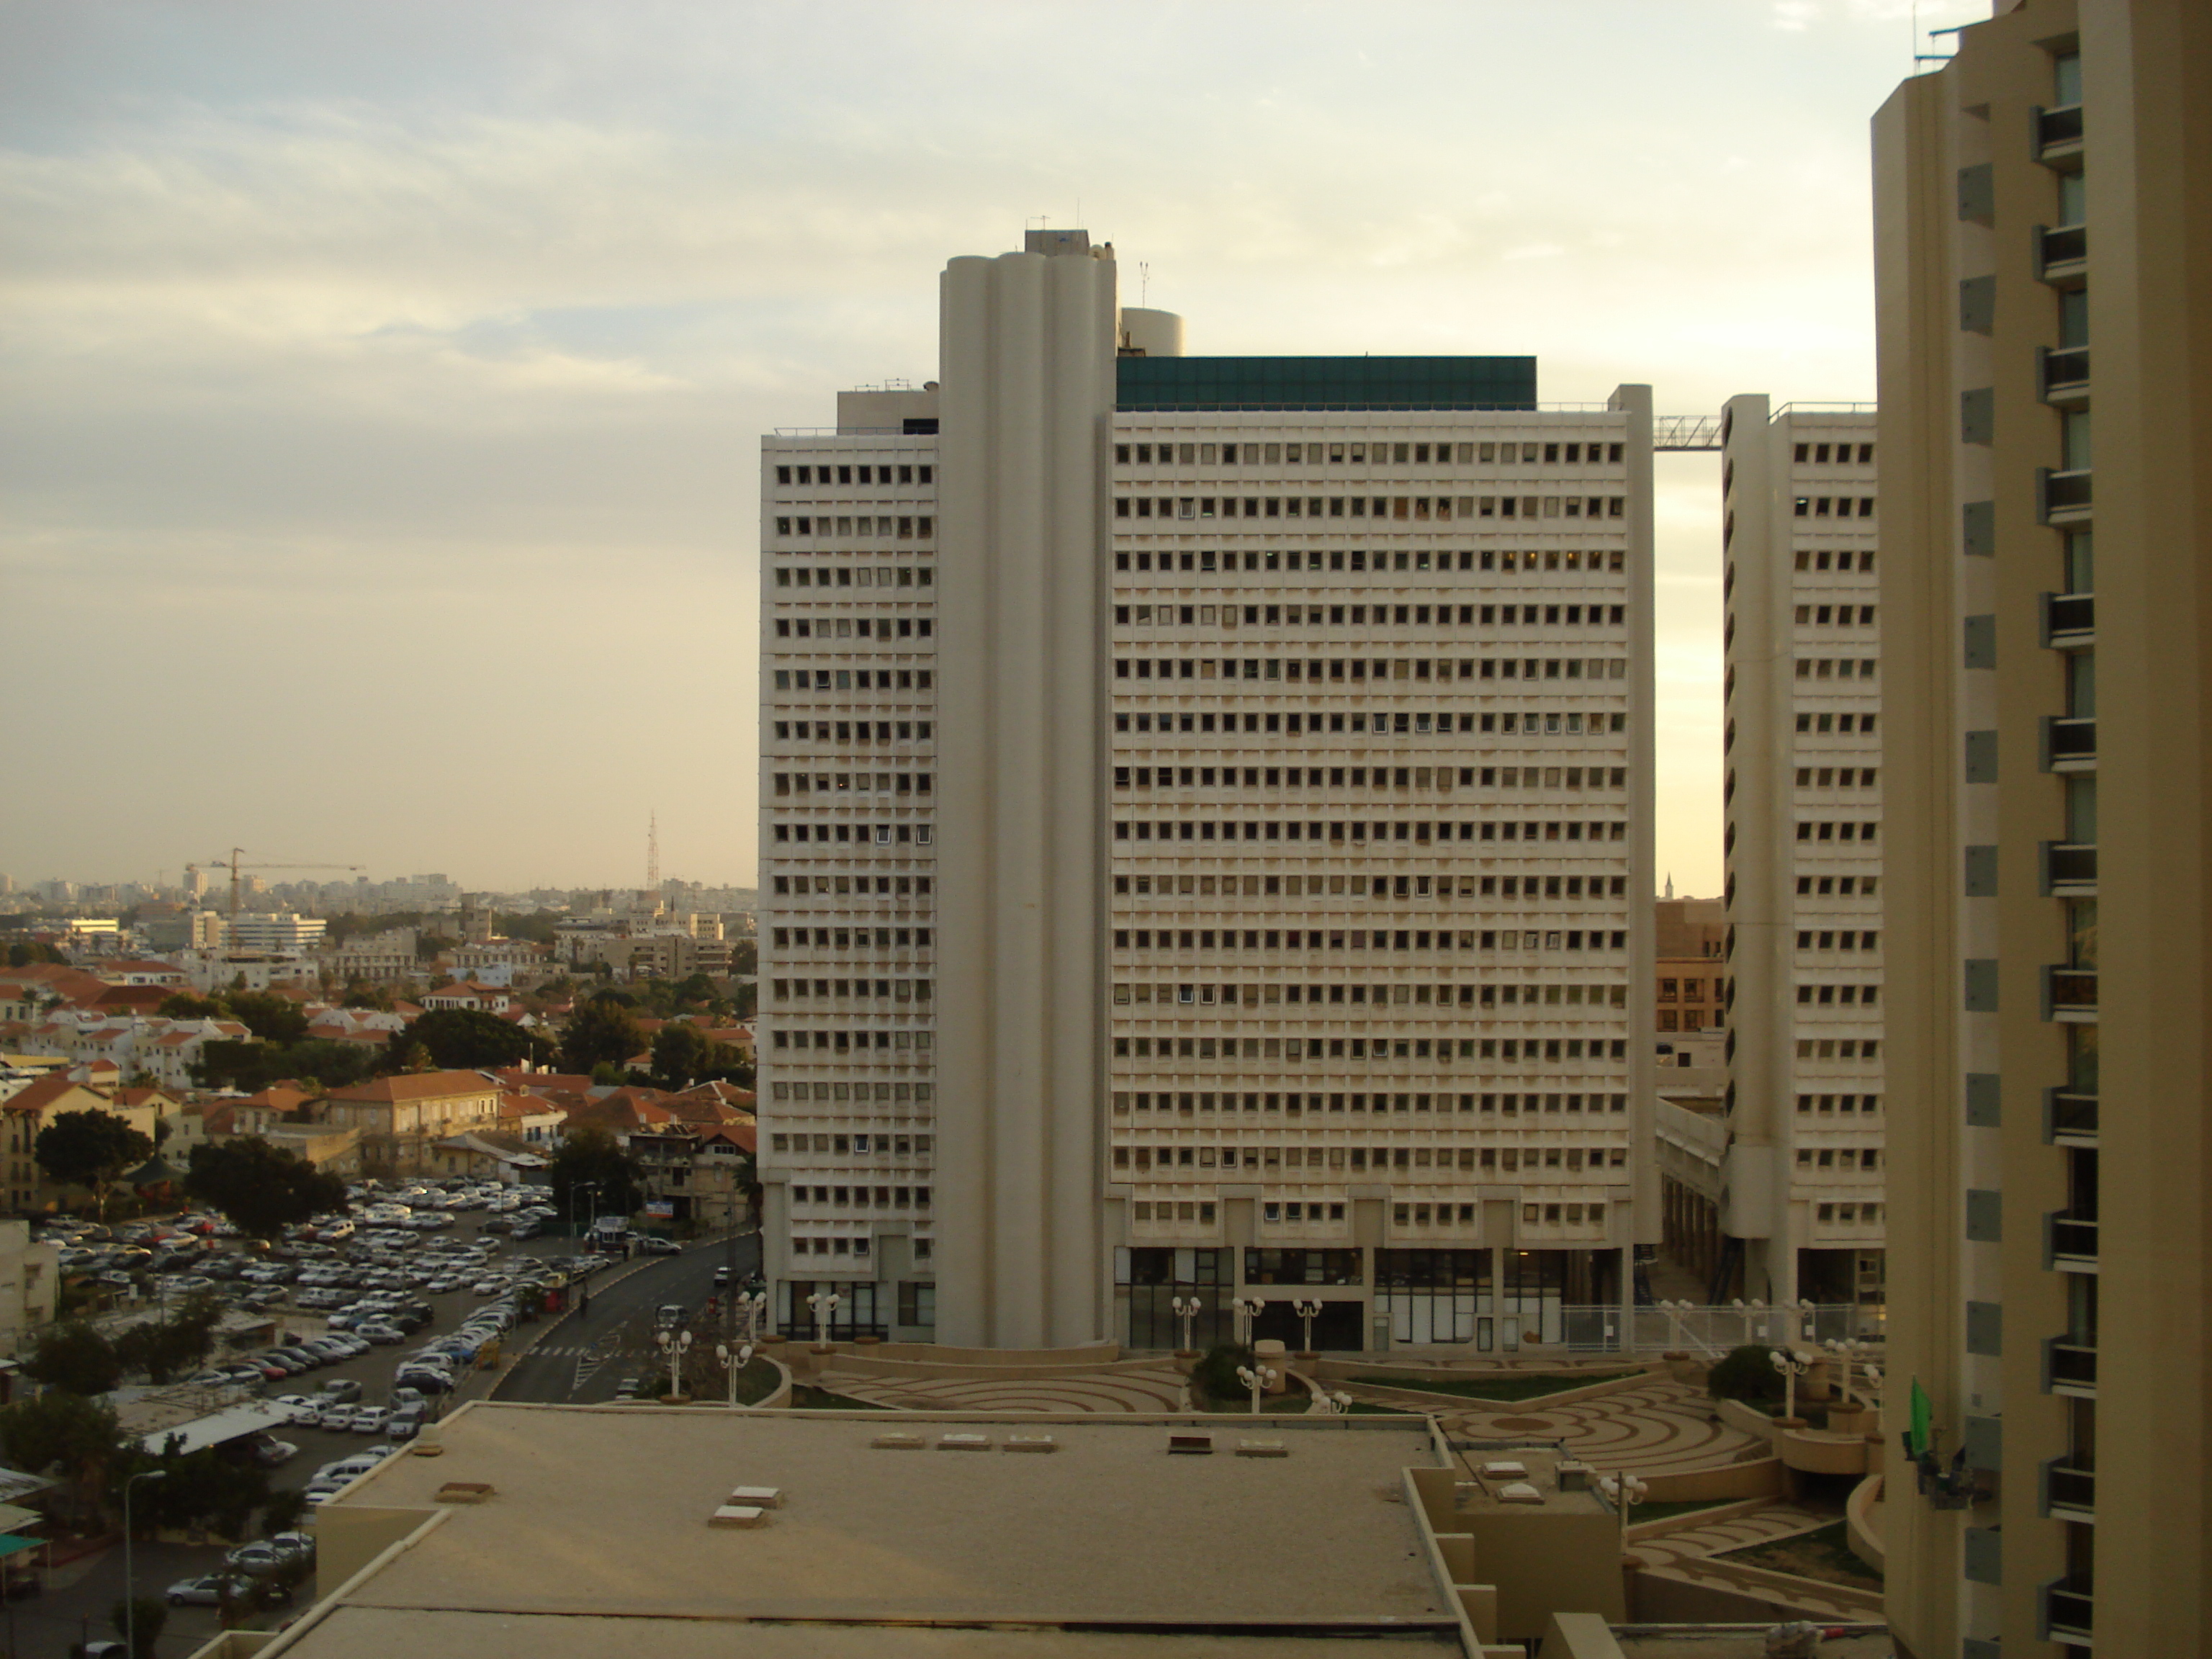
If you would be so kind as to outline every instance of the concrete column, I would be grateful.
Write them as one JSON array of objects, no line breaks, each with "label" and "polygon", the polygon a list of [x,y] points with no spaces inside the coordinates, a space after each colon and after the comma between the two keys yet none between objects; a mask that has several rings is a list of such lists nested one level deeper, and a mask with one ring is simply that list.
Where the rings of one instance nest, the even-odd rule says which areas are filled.
[{"label": "concrete column", "polygon": [[1087,251],[954,259],[942,278],[939,628],[939,1332],[948,1344],[1017,1347],[1066,1346],[1109,1336],[1110,1284],[1102,1216],[1107,822],[1104,794],[1108,524],[1103,458],[1114,399],[1115,266]]}]

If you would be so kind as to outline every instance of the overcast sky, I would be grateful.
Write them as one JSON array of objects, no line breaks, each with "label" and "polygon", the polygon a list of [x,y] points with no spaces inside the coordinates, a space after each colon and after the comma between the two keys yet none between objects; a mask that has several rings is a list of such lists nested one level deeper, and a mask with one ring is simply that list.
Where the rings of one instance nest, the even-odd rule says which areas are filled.
[{"label": "overcast sky", "polygon": [[[473,888],[641,882],[647,811],[659,811],[663,873],[716,883],[752,880],[757,434],[831,421],[836,387],[935,373],[935,276],[947,257],[1016,247],[1025,221],[1085,225],[1119,250],[1125,297],[1185,313],[1194,353],[1534,353],[1545,401],[1601,399],[1620,381],[1650,381],[1661,412],[1708,413],[1737,391],[1808,400],[1873,396],[1867,118],[1911,67],[1914,31],[1987,15],[1983,1],[1455,0],[1455,3],[848,3],[646,0],[208,0],[195,5],[0,0],[0,872],[147,881],[236,843],[267,859],[362,863],[373,878],[439,870]],[[1662,458],[1659,510],[1660,866],[1686,891],[1719,888],[1719,592],[1716,457]]]}]

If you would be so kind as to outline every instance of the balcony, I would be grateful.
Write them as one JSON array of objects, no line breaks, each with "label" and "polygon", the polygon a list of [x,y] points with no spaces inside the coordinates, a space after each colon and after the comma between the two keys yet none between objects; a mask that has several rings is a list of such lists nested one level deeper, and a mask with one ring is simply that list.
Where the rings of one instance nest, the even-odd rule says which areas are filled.
[{"label": "balcony", "polygon": [[2045,842],[2042,844],[2042,893],[2045,896],[2094,896],[2097,890],[2098,853],[2096,845]]},{"label": "balcony", "polygon": [[2053,1642],[2087,1648],[2094,1642],[2094,1604],[2088,1579],[2069,1577],[2050,1582],[2042,1589],[2041,1623],[2045,1638]]},{"label": "balcony", "polygon": [[2096,1094],[2053,1089],[2045,1093],[2045,1141],[2050,1144],[2094,1149],[2098,1144],[2099,1097]]},{"label": "balcony", "polygon": [[2045,1221],[2046,1267],[2058,1271],[2095,1273],[2098,1269],[2098,1221],[2093,1217],[2083,1217],[2063,1211],[2045,1213]]},{"label": "balcony", "polygon": [[2052,965],[2044,968],[2044,1018],[2061,1023],[2089,1023],[2098,1018],[2098,971]]},{"label": "balcony", "polygon": [[2080,648],[2094,643],[2094,596],[2090,593],[2046,593],[2042,596],[2044,644],[2055,648],[2068,649]]},{"label": "balcony", "polygon": [[2069,348],[2038,349],[2038,385],[2042,401],[2057,407],[2075,407],[2087,404],[2089,395],[2090,355],[2087,345]]},{"label": "balcony", "polygon": [[2088,525],[2093,516],[2093,469],[2081,468],[2065,471],[2039,469],[2039,515],[2041,522],[2058,528]]},{"label": "balcony", "polygon": [[2093,770],[2097,759],[2096,724],[2095,718],[2047,717],[2043,725],[2043,770],[2049,773]]},{"label": "balcony", "polygon": [[2060,289],[2078,288],[2086,285],[2087,234],[2085,225],[2055,228],[2034,226],[2033,255],[2037,279]]},{"label": "balcony", "polygon": [[2091,1521],[2094,1519],[2095,1475],[2093,1470],[2067,1467],[2054,1458],[2042,1465],[2043,1482],[2041,1510],[2045,1516],[2069,1520]]},{"label": "balcony", "polygon": [[2084,146],[2084,125],[2082,107],[2079,103],[2051,108],[2035,107],[2032,112],[2032,149],[2035,160],[2062,173],[2077,171],[2081,167]]},{"label": "balcony", "polygon": [[2094,1346],[2085,1345],[2072,1338],[2052,1338],[2045,1343],[2045,1370],[2048,1393],[2093,1399],[2096,1398],[2097,1350]]}]

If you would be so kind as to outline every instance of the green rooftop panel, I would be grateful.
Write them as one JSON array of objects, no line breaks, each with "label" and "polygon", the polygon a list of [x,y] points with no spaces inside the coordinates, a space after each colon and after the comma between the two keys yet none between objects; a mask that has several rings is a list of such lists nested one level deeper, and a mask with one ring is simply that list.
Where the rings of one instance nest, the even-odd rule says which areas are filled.
[{"label": "green rooftop panel", "polygon": [[1395,357],[1124,356],[1117,359],[1118,407],[1122,411],[1533,410],[1536,400],[1536,360],[1533,357],[1420,356]]}]

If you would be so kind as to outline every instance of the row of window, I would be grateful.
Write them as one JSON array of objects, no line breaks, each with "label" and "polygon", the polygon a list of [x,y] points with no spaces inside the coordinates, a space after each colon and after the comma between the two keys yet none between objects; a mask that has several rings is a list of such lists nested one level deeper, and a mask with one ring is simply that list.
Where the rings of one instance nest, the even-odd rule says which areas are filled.
[{"label": "row of window", "polygon": [[1800,625],[1872,626],[1875,623],[1876,606],[1870,605],[1799,605],[1795,609],[1795,622]]},{"label": "row of window", "polygon": [[931,484],[933,481],[934,465],[903,463],[875,465],[863,464],[779,465],[776,468],[776,481],[780,485],[801,484]]},{"label": "row of window", "polygon": [[934,518],[930,515],[896,515],[855,517],[836,515],[802,514],[776,516],[774,532],[780,537],[825,535],[895,537],[902,540],[933,538]]},{"label": "row of window", "polygon": [[[778,1048],[826,1050],[840,1053],[866,1051],[908,1051],[910,1038],[912,1050],[928,1052],[934,1042],[931,1031],[873,1028],[818,1028],[778,1025],[774,1029],[772,1046]],[[915,1098],[927,1098],[924,1093]]]},{"label": "row of window", "polygon": [[1354,546],[1332,549],[1266,548],[1240,550],[1116,550],[1116,571],[1206,573],[1262,572],[1300,570],[1382,574],[1452,570],[1515,573],[1583,573],[1620,572],[1626,560],[1622,550],[1540,548],[1384,549]]},{"label": "row of window", "polygon": [[1862,787],[1869,788],[1876,787],[1877,773],[1875,769],[1846,767],[1838,769],[1821,768],[1800,768],[1796,769],[1796,784],[1799,788]]},{"label": "row of window", "polygon": [[863,744],[933,740],[933,723],[930,721],[775,721],[772,727],[776,741],[810,741]]},{"label": "row of window", "polygon": [[[1377,710],[1371,712],[1245,712],[1240,727],[1238,714],[1197,711],[1118,713],[1115,717],[1115,732],[1225,732],[1308,733],[1448,734],[1455,731],[1454,710]],[[1456,730],[1462,733],[1520,735],[1595,735],[1627,731],[1628,717],[1625,712],[1602,710],[1538,710],[1456,714]]]},{"label": "row of window", "polygon": [[[1486,842],[1523,841],[1579,842],[1585,840],[1583,820],[1492,819],[1475,823],[1462,822],[1459,839]],[[1238,822],[1182,819],[1115,821],[1114,838],[1118,841],[1237,841]],[[1343,841],[1344,823],[1271,819],[1242,822],[1242,839],[1245,841]],[[1595,842],[1626,840],[1626,821],[1589,820],[1587,841]],[[1358,842],[1364,826],[1354,820],[1352,840]]]},{"label": "row of window", "polygon": [[[1480,1007],[1488,1012],[1500,1006],[1626,1006],[1626,986],[1617,983],[1465,984],[1431,984],[1385,981],[1371,985],[1374,1005]],[[1347,981],[1331,983],[1279,983],[1221,985],[1138,981],[1115,984],[1113,1000],[1116,1005],[1176,1004],[1200,1006],[1301,1005],[1364,1006],[1370,1002],[1368,981]],[[1242,1038],[1247,1057],[1276,1057],[1279,1038]],[[1199,1037],[1198,1057],[1214,1058],[1215,1037]],[[1237,1056],[1238,1037],[1220,1038],[1222,1057]],[[1183,1039],[1183,1054],[1190,1054],[1189,1039]]]},{"label": "row of window", "polygon": [[1626,1149],[1601,1147],[1248,1147],[1202,1146],[1115,1147],[1113,1167],[1140,1172],[1185,1169],[1278,1170],[1288,1168],[1364,1171],[1369,1170],[1460,1171],[1550,1168],[1571,1172],[1626,1167]]},{"label": "row of window", "polygon": [[1870,1060],[1880,1057],[1880,1041],[1872,1039],[1826,1039],[1799,1038],[1796,1044],[1796,1056],[1799,1060],[1862,1059]]},{"label": "row of window", "polygon": [[[1158,896],[1319,896],[1419,897],[1435,896],[1572,898],[1626,896],[1626,877],[1589,876],[1413,876],[1410,894],[1401,876],[1386,893],[1385,877],[1369,878],[1338,875],[1242,876],[1184,873],[1115,877],[1116,895],[1152,895],[1157,879]],[[1387,839],[1385,825],[1376,824],[1375,840]]]},{"label": "row of window", "polygon": [[1856,950],[1872,951],[1879,948],[1879,934],[1872,931],[1840,930],[1798,930],[1796,948],[1801,951]]},{"label": "row of window", "polygon": [[[1373,930],[1371,948],[1367,930],[1245,930],[1228,929],[1116,929],[1114,948],[1124,951],[1302,951],[1361,949],[1449,952],[1455,949],[1524,949],[1516,943],[1493,943],[1493,939],[1514,940],[1516,930]],[[1586,930],[1590,949],[1626,949],[1626,930]],[[1569,929],[1567,950],[1582,950],[1584,933]]]},{"label": "row of window", "polygon": [[1797,1112],[1809,1114],[1816,1112],[1875,1113],[1881,1111],[1882,1097],[1879,1095],[1851,1093],[1831,1094],[1801,1093],[1796,1097]]},{"label": "row of window", "polygon": [[1869,734],[1876,730],[1876,714],[1869,713],[1856,715],[1850,713],[1833,714],[1798,713],[1796,717],[1796,731],[1800,733],[1814,732],[1824,734],[1831,732]]},{"label": "row of window", "polygon": [[902,1001],[929,1001],[933,981],[925,979],[798,978],[772,981],[774,998],[783,1002],[813,998],[871,998]]},{"label": "row of window", "polygon": [[1878,878],[1874,877],[1814,877],[1802,875],[1796,878],[1796,892],[1801,895],[1830,896],[1832,892],[1840,896],[1873,896],[1877,892]]},{"label": "row of window", "polygon": [[[1628,780],[1626,767],[1386,768],[1126,767],[1114,768],[1113,787],[1121,790],[1160,788],[1235,788],[1240,787],[1275,790],[1365,788],[1372,773],[1374,788],[1449,788],[1455,772],[1464,786],[1507,789],[1625,789]],[[1418,839],[1428,840],[1426,823]]]},{"label": "row of window", "polygon": [[1434,464],[1615,465],[1622,462],[1625,446],[1615,441],[1516,442],[1484,441],[1384,442],[1316,441],[1282,442],[1241,441],[1218,444],[1186,442],[1118,443],[1114,447],[1115,465],[1426,465]]},{"label": "row of window", "polygon": [[1508,1116],[1592,1113],[1626,1113],[1626,1094],[1577,1091],[1432,1093],[1418,1091],[1307,1093],[1249,1092],[1245,1093],[1118,1091],[1111,1097],[1115,1112],[1284,1111],[1290,1116],[1329,1113],[1421,1114],[1453,1112]]},{"label": "row of window", "polygon": [[[774,1081],[769,1097],[777,1102],[886,1103],[927,1103],[932,1099],[933,1086],[930,1083],[810,1082]],[[914,1136],[914,1150],[924,1156],[930,1152],[931,1136]],[[830,1152],[830,1136],[817,1134],[813,1137],[815,1152]],[[792,1138],[799,1152],[808,1151],[808,1137],[802,1133]],[[785,1151],[786,1135],[772,1136],[774,1151]],[[856,1137],[861,1151],[867,1151],[867,1136]],[[903,1153],[908,1137],[896,1137],[898,1150]],[[835,1137],[838,1152],[845,1149],[845,1136]],[[878,1135],[878,1142],[888,1145],[890,1138]],[[927,1037],[928,1032],[914,1033],[917,1039]]]},{"label": "row of window", "polygon": [[874,670],[780,669],[774,671],[774,688],[778,691],[882,690],[892,690],[928,691],[933,688],[933,670]]},{"label": "row of window", "polygon": [[[899,795],[932,795],[933,773],[898,771],[881,773],[772,774],[774,794],[778,797],[824,793],[871,793]],[[908,842],[906,826],[900,825],[895,839],[890,832],[894,826],[874,825],[876,845]],[[929,844],[928,825],[916,825],[914,841],[919,844]],[[817,825],[815,840],[830,840],[830,824]],[[868,825],[854,825],[854,840],[863,839]],[[846,825],[837,824],[836,841],[847,842]],[[778,823],[775,838],[779,842],[786,840],[785,825]],[[805,825],[801,824],[792,839],[805,841]]]},{"label": "row of window", "polygon": [[1861,1204],[1822,1202],[1817,1205],[1817,1219],[1822,1224],[1877,1224],[1882,1219],[1884,1205],[1871,1202]]},{"label": "row of window", "polygon": [[[1243,1039],[1246,1045],[1266,1045],[1272,1059],[1273,1043],[1281,1043],[1280,1058],[1286,1063],[1328,1060],[1382,1060],[1392,1059],[1486,1060],[1508,1063],[1626,1059],[1626,1040],[1597,1038],[1372,1038],[1334,1037]],[[1115,1058],[1207,1059],[1261,1058],[1257,1052],[1237,1054],[1237,1038],[1118,1036],[1115,1040]]]},{"label": "row of window", "polygon": [[933,586],[933,566],[874,566],[859,564],[815,568],[802,566],[776,566],[774,572],[775,587],[930,587]]},{"label": "row of window", "polygon": [[1863,574],[1875,569],[1875,553],[1869,549],[1853,553],[1850,550],[1797,550],[1793,568],[1799,572],[1850,571],[1855,568]]},{"label": "row of window", "polygon": [[[1850,442],[1822,443],[1798,442],[1794,446],[1794,459],[1798,464],[1853,464],[1854,444]],[[1872,465],[1875,446],[1871,441],[1856,444],[1856,465]]]},{"label": "row of window", "polygon": [[1878,823],[1875,821],[1799,821],[1796,826],[1796,839],[1800,842],[1850,842],[1855,838],[1861,842],[1871,842],[1877,839]]},{"label": "row of window", "polygon": [[773,893],[781,896],[929,896],[932,890],[932,878],[927,876],[792,876],[779,874],[773,877]]},{"label": "row of window", "polygon": [[858,1208],[870,1207],[872,1192],[875,1209],[904,1208],[927,1209],[932,1206],[932,1188],[927,1187],[794,1185],[790,1188],[792,1203],[831,1204]]},{"label": "row of window", "polygon": [[793,618],[775,617],[775,636],[778,638],[896,639],[933,638],[933,621],[928,617],[882,617]]},{"label": "row of window", "polygon": [[1873,984],[1844,983],[1799,983],[1796,988],[1797,1003],[1803,1005],[1823,1006],[1872,1006],[1879,1001],[1880,986]]},{"label": "row of window", "polygon": [[1869,680],[1875,677],[1877,659],[1814,659],[1800,657],[1795,659],[1795,675],[1796,678],[1828,678]]},{"label": "row of window", "polygon": [[[1707,1000],[1706,993],[1708,981],[1695,979],[1680,981],[1680,1000],[1686,1002],[1701,1002]],[[1658,982],[1657,1000],[1672,1001],[1677,999],[1678,983],[1677,980],[1662,978]]]},{"label": "row of window", "polygon": [[776,1152],[787,1152],[869,1155],[930,1156],[933,1143],[933,1134],[845,1133],[815,1133],[811,1136],[803,1133],[794,1135],[774,1134],[770,1147]]},{"label": "row of window", "polygon": [[1115,606],[1115,623],[1124,626],[1238,627],[1369,627],[1369,611],[1374,611],[1372,626],[1625,626],[1626,605],[1258,605],[1136,604]]},{"label": "row of window", "polygon": [[1456,659],[1333,658],[1246,659],[1131,658],[1115,657],[1113,673],[1116,679],[1215,679],[1293,683],[1428,682],[1482,680],[1624,680],[1626,677],[1626,658],[1526,659],[1490,656]]},{"label": "row of window", "polygon": [[890,949],[931,948],[933,930],[926,927],[915,928],[775,927],[771,930],[773,945],[777,948]]},{"label": "row of window", "polygon": [[1875,516],[1876,498],[1873,496],[1804,497],[1795,497],[1793,511],[1796,517],[1869,519]]},{"label": "row of window", "polygon": [[1116,520],[1169,520],[1197,522],[1231,519],[1385,519],[1411,522],[1479,519],[1625,519],[1626,497],[1615,495],[1439,496],[1199,496],[1167,495],[1156,497],[1119,495],[1114,500]]}]

